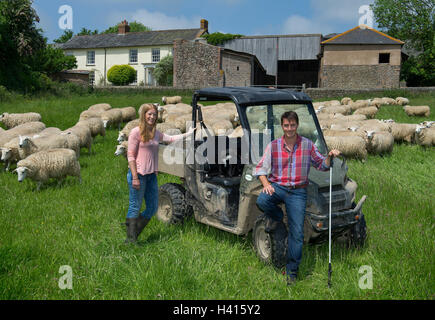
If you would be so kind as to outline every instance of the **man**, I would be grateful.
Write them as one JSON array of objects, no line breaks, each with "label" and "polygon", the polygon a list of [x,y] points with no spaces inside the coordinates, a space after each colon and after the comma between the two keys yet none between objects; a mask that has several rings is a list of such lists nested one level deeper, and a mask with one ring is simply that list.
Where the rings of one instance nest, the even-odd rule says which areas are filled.
[{"label": "man", "polygon": [[281,138],[274,140],[268,144],[262,158],[254,170],[254,175],[258,176],[263,186],[263,190],[257,200],[257,204],[270,220],[266,224],[266,232],[272,232],[277,226],[278,222],[283,220],[283,212],[279,206],[280,202],[285,204],[289,227],[287,259],[286,267],[287,283],[290,285],[296,281],[298,270],[302,255],[302,249],[304,237],[303,231],[305,211],[307,196],[308,176],[311,164],[317,169],[323,171],[329,170],[331,158],[339,155],[340,151],[335,149],[330,151],[326,157],[322,155],[312,141],[297,134],[299,122],[298,115],[293,111],[287,111],[281,117],[281,124],[284,134]]}]

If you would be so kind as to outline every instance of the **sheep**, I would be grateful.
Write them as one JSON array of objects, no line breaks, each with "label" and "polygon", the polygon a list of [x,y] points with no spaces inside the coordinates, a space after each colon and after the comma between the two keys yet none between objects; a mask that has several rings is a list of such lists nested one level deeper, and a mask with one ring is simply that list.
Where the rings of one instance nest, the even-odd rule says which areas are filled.
[{"label": "sheep", "polygon": [[115,156],[119,156],[122,155],[126,158],[127,158],[128,142],[129,141],[123,141],[121,144],[117,145],[115,153]]},{"label": "sheep", "polygon": [[137,117],[136,109],[133,107],[123,107],[125,108],[120,108],[122,115],[122,122],[125,123],[132,120],[136,119]]},{"label": "sheep", "polygon": [[415,130],[415,134],[414,138],[416,143],[422,146],[428,147],[430,146],[434,146],[435,144],[435,127],[426,126],[422,125],[417,125]]},{"label": "sheep", "polygon": [[186,126],[187,122],[191,121],[192,117],[192,115],[190,114],[184,114],[180,116],[172,122],[170,121],[166,121],[166,123],[173,124],[173,126],[179,130],[183,133],[187,132],[186,131]]},{"label": "sheep", "polygon": [[79,140],[80,144],[80,148],[85,147],[88,149],[88,153],[90,154],[91,152],[91,148],[93,140],[92,139],[91,131],[88,126],[80,125],[76,125],[72,127],[63,131],[63,133],[71,133],[77,136]]},{"label": "sheep", "polygon": [[41,120],[41,115],[38,113],[31,112],[27,113],[12,113],[10,114],[5,112],[1,115],[0,116],[0,121],[4,124],[7,129],[10,129],[19,125],[29,122],[40,122]]},{"label": "sheep", "polygon": [[5,128],[4,130],[1,126],[0,129],[0,133],[4,132],[5,130]]},{"label": "sheep", "polygon": [[361,108],[364,108],[369,106],[369,102],[366,100],[358,100],[352,103],[349,103],[348,106],[350,107],[351,111],[352,112],[353,112]]},{"label": "sheep", "polygon": [[98,112],[106,111],[112,108],[110,105],[111,104],[104,103],[100,103],[102,104],[96,104],[91,106],[86,110],[93,111],[100,111]]},{"label": "sheep", "polygon": [[244,130],[242,126],[238,126],[227,136],[230,138],[241,138],[244,134]]},{"label": "sheep", "polygon": [[116,109],[111,109],[102,113],[101,116],[102,121],[103,119],[104,127],[106,128],[111,125],[118,125],[118,129],[119,131],[122,120],[122,111],[118,108],[114,108]]},{"label": "sheep", "polygon": [[128,137],[132,129],[138,126],[139,126],[139,119],[135,119],[127,123],[124,127],[119,133],[117,141],[120,143],[123,141],[129,140],[128,139]]},{"label": "sheep", "polygon": [[96,137],[98,135],[105,137],[106,133],[106,129],[105,129],[103,120],[100,118],[87,118],[89,119],[81,120],[75,124],[79,126],[82,125],[86,126],[90,129],[92,138]]},{"label": "sheep", "polygon": [[386,97],[384,97],[380,100],[382,100],[382,104],[385,105],[394,105],[396,104],[396,100],[392,98]]},{"label": "sheep", "polygon": [[341,102],[341,105],[347,105],[353,102],[353,100],[349,97],[345,97],[343,98],[342,98],[340,102]]},{"label": "sheep", "polygon": [[391,134],[393,135],[395,142],[404,141],[411,143],[416,129],[417,124],[397,123],[393,123],[391,126]]},{"label": "sheep", "polygon": [[54,127],[48,127],[37,134],[38,136],[42,136],[56,134],[60,134],[61,132],[62,131],[58,128]]},{"label": "sheep", "polygon": [[392,134],[388,132],[382,131],[378,132],[372,131],[366,131],[367,137],[367,151],[372,154],[378,154],[391,153],[393,149],[394,143],[394,138]]},{"label": "sheep", "polygon": [[332,106],[319,109],[322,111],[320,112],[333,113],[338,113],[344,115],[350,114],[351,112],[351,107],[346,105],[347,106],[342,105],[340,106]]},{"label": "sheep", "polygon": [[376,115],[378,111],[378,108],[374,106],[370,106],[370,107],[361,108],[356,110],[354,113],[354,115],[361,114],[365,115],[368,118],[374,118]]},{"label": "sheep", "polygon": [[430,113],[430,107],[428,106],[411,106],[407,105],[403,107],[403,108],[405,112],[408,116],[416,116],[429,117]]},{"label": "sheep", "polygon": [[345,157],[354,158],[364,160],[368,157],[367,156],[366,143],[364,139],[358,136],[325,136],[325,141],[329,149],[335,149],[339,150]]},{"label": "sheep", "polygon": [[29,122],[22,124],[8,130],[3,131],[5,132],[0,133],[0,147],[2,146],[11,140],[19,136],[20,135],[28,135],[35,134],[39,132],[40,132],[46,128],[45,124],[41,122]]},{"label": "sheep", "polygon": [[81,112],[79,117],[79,121],[85,120],[91,118],[101,118],[102,114],[107,111],[101,110],[86,110],[82,112]]},{"label": "sheep", "polygon": [[[68,140],[66,135],[58,134],[53,135],[47,135],[38,137],[34,137],[20,136],[18,145],[19,147],[19,155],[20,159],[25,159],[30,155],[39,151],[60,148],[69,148]],[[76,154],[80,150],[79,144],[75,144],[73,147]]]},{"label": "sheep", "polygon": [[60,179],[59,184],[68,176],[75,176],[79,178],[79,182],[81,183],[80,165],[73,150],[60,148],[58,149],[45,150],[33,154],[17,163],[17,169],[14,171],[18,173],[18,181],[22,182],[25,178],[29,178],[37,182],[37,190],[38,192],[42,184],[50,178]]},{"label": "sheep", "polygon": [[216,135],[226,135],[227,131],[233,129],[233,126],[231,122],[227,120],[222,119],[218,119],[218,120],[211,123],[210,122],[208,126],[206,122],[206,124],[209,128],[210,126],[211,128]]},{"label": "sheep", "polygon": [[408,105],[409,103],[409,99],[402,97],[398,97],[394,100],[396,100],[396,104],[398,105],[405,106],[403,105]]},{"label": "sheep", "polygon": [[182,101],[182,97],[180,96],[175,96],[169,97],[163,96],[162,99],[163,104],[174,104],[181,103]]},{"label": "sheep", "polygon": [[359,113],[361,114],[357,114],[347,115],[339,118],[339,120],[342,122],[348,122],[363,121],[367,119],[366,115]]},{"label": "sheep", "polygon": [[179,129],[173,127],[175,126],[171,123],[160,123],[156,125],[156,129],[161,132],[170,135],[176,135],[181,133]]},{"label": "sheep", "polygon": [[376,132],[383,131],[390,132],[391,130],[391,124],[389,123],[384,123],[384,122],[377,119],[371,119],[363,121],[359,127],[358,130],[367,131],[378,131]]},{"label": "sheep", "polygon": [[20,137],[16,137],[5,144],[4,146],[0,148],[1,152],[1,161],[4,161],[6,164],[5,171],[9,171],[10,166],[11,164],[19,161],[20,160],[19,151],[19,145]]}]

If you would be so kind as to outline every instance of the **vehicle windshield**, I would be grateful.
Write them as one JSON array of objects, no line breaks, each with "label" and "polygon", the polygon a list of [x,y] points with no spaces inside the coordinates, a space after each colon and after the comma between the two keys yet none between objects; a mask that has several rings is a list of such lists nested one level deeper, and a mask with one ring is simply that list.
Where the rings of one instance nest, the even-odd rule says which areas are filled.
[{"label": "vehicle windshield", "polygon": [[298,134],[311,140],[317,147],[320,153],[325,154],[327,153],[327,149],[321,139],[312,116],[306,104],[282,104],[278,105],[259,105],[246,107],[246,116],[251,129],[252,141],[253,147],[255,144],[255,153],[261,158],[265,148],[269,142],[283,136],[283,131],[281,125],[281,115],[287,111],[295,111],[298,115],[299,121]]}]

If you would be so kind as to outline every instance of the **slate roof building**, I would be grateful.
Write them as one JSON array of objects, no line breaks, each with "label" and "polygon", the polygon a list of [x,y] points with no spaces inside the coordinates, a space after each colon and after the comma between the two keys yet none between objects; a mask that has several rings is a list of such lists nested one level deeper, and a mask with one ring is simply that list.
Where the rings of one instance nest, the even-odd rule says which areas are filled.
[{"label": "slate roof building", "polygon": [[91,83],[99,85],[108,84],[107,75],[108,70],[114,65],[125,64],[129,64],[136,70],[137,74],[136,80],[134,84],[140,84],[152,86],[156,85],[156,81],[153,77],[152,72],[158,62],[166,56],[173,54],[173,43],[175,39],[193,40],[208,32],[208,20],[202,19],[200,23],[200,28],[194,29],[186,29],[164,30],[141,32],[129,32],[130,28],[127,21],[123,21],[118,27],[118,34],[106,34],[75,36],[61,46],[66,55],[75,55],[78,65],[76,69],[90,72],[89,77]]}]

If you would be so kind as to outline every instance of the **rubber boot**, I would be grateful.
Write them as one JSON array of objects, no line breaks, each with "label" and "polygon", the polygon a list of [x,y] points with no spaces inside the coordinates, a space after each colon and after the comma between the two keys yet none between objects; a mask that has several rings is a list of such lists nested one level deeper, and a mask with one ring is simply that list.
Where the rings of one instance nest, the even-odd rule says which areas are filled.
[{"label": "rubber boot", "polygon": [[137,240],[137,222],[138,218],[127,218],[126,221],[127,237],[125,241],[125,243],[135,243]]},{"label": "rubber boot", "polygon": [[136,235],[136,239],[138,238],[140,234],[146,226],[149,223],[150,219],[140,216],[137,220],[136,226],[137,224]]}]

